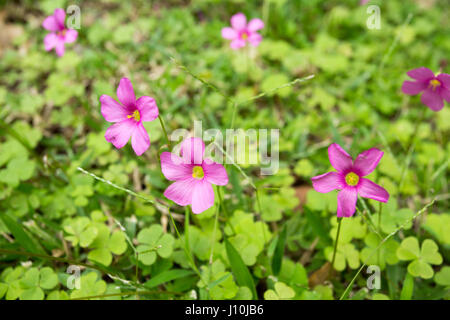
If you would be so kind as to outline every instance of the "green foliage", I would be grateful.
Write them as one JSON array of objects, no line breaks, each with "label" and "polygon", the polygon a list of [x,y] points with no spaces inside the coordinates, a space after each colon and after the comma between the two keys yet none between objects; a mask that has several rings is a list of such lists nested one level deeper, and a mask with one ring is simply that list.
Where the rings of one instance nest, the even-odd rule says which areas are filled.
[{"label": "green foliage", "polygon": [[136,250],[138,254],[139,259],[143,264],[147,265],[151,265],[155,262],[158,255],[163,258],[167,258],[171,256],[173,249],[174,239],[171,234],[163,233],[163,230],[161,226],[157,224],[151,226],[140,231],[137,237],[139,244]]},{"label": "green foliage", "polygon": [[[154,293],[139,295],[139,299],[279,299],[310,300],[348,298],[357,299],[448,299],[450,231],[448,198],[450,109],[448,102],[440,112],[433,112],[421,103],[420,96],[406,96],[400,91],[408,70],[422,66],[448,74],[449,38],[441,23],[447,8],[443,1],[436,1],[424,11],[420,4],[397,1],[379,1],[382,13],[382,31],[366,28],[366,6],[334,0],[325,5],[320,1],[239,1],[239,10],[264,21],[261,46],[234,51],[219,34],[238,7],[225,1],[158,1],[134,3],[79,2],[80,7],[89,6],[89,16],[82,17],[77,42],[67,45],[63,58],[44,50],[42,41],[47,33],[41,26],[43,19],[57,8],[67,8],[67,0],[5,2],[0,17],[2,36],[0,51],[0,284],[0,300],[27,299],[136,299],[136,291],[149,290]],[[247,129],[279,129],[279,171],[267,176],[260,173],[261,159],[252,164],[248,156],[257,149],[256,143],[244,151],[245,162],[226,166],[230,184],[221,188],[221,201],[215,189],[215,205],[201,214],[187,217],[183,207],[168,202],[163,194],[169,183],[161,173],[159,155],[170,150],[159,120],[144,123],[152,146],[138,158],[129,143],[119,150],[105,140],[105,131],[111,124],[102,117],[99,98],[105,93],[117,100],[116,87],[123,76],[132,80],[136,97],[153,96],[169,136],[178,128],[194,132],[194,120],[202,120],[202,130],[238,128]],[[377,200],[358,199],[358,213],[343,220],[333,274],[327,279],[337,233],[337,190],[322,194],[311,188],[311,177],[334,170],[328,161],[327,146],[336,141],[353,156],[374,146],[385,152],[378,166],[368,177],[391,193],[389,201],[380,207]],[[382,271],[382,288],[375,293],[367,290],[364,272],[355,275],[361,264],[378,265]],[[68,265],[82,266],[80,289],[67,289]],[[436,198],[434,204],[415,218],[419,210]],[[82,167],[104,181],[77,170]],[[308,81],[293,81],[314,74]],[[216,89],[195,79],[210,82]],[[404,23],[409,13],[413,19]],[[266,153],[275,156],[274,148]]]},{"label": "green foliage", "polygon": [[409,263],[407,270],[410,274],[416,277],[421,277],[425,279],[433,278],[434,272],[431,265],[440,265],[443,261],[442,255],[438,251],[438,247],[434,241],[430,239],[424,240],[420,249],[418,239],[414,237],[408,237],[402,241],[401,245],[397,250],[397,255],[400,260],[413,261]]}]

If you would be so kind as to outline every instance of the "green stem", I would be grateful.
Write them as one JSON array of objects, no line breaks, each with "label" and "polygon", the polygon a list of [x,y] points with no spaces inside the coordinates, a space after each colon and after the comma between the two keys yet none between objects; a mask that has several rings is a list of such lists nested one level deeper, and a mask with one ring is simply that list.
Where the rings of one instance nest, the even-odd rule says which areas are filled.
[{"label": "green stem", "polygon": [[331,263],[330,273],[331,275],[331,272],[334,267],[335,260],[336,256],[338,243],[341,227],[342,222],[343,218],[342,217],[338,217],[337,219],[338,223],[338,227],[336,236],[334,250]]},{"label": "green stem", "polygon": [[166,130],[163,119],[162,118],[159,114],[158,117],[158,118],[160,122],[161,126],[167,141],[169,148],[170,150],[171,148],[171,143]]}]

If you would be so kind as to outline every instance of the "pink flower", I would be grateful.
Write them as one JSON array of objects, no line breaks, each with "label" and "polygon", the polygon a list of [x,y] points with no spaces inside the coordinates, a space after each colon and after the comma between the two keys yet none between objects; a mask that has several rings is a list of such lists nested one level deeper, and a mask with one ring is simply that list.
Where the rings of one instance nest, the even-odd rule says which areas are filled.
[{"label": "pink flower", "polygon": [[236,50],[245,46],[248,41],[252,46],[258,46],[262,39],[262,36],[256,32],[264,27],[264,22],[260,19],[257,18],[253,19],[247,24],[246,16],[242,13],[237,13],[231,17],[231,27],[226,27],[222,29],[222,37],[226,39],[231,40],[230,47],[235,50]]},{"label": "pink flower", "polygon": [[312,178],[313,187],[317,192],[326,193],[336,189],[340,190],[337,197],[338,202],[337,213],[337,217],[352,217],[356,209],[356,203],[358,194],[362,197],[372,199],[383,202],[387,202],[389,198],[388,192],[382,187],[363,177],[371,173],[377,166],[384,153],[376,148],[372,148],[359,154],[354,162],[350,155],[337,144],[333,142],[328,149],[330,163],[338,172],[329,172]]},{"label": "pink flower", "polygon": [[199,214],[214,205],[214,192],[212,184],[219,185],[226,185],[228,182],[227,172],[223,166],[209,159],[204,159],[205,143],[199,138],[187,138],[181,144],[181,158],[173,153],[165,152],[161,153],[161,167],[164,175],[169,181],[176,181],[168,187],[164,192],[164,196],[181,206],[192,205],[192,213]]},{"label": "pink flower", "polygon": [[55,10],[53,15],[49,16],[43,21],[42,26],[47,30],[52,32],[47,34],[44,39],[45,50],[48,51],[54,49],[59,57],[63,56],[65,51],[65,43],[73,43],[77,39],[78,33],[76,30],[70,29],[65,28],[65,17],[66,15],[64,10],[59,8]]},{"label": "pink flower", "polygon": [[126,145],[131,137],[131,144],[133,149],[138,156],[142,155],[150,146],[150,140],[147,132],[143,125],[143,122],[153,121],[158,117],[159,111],[154,99],[147,96],[143,96],[136,100],[132,84],[128,78],[122,78],[117,89],[117,95],[119,103],[111,97],[107,95],[100,96],[101,112],[106,121],[115,123],[107,129],[105,136],[106,140],[112,143],[115,147],[119,149]]},{"label": "pink flower", "polygon": [[360,0],[360,5],[364,5],[368,3],[370,0]]},{"label": "pink flower", "polygon": [[429,69],[424,67],[416,68],[406,73],[416,81],[404,81],[402,87],[403,93],[410,95],[416,95],[423,91],[421,98],[422,103],[428,106],[432,111],[438,111],[442,109],[444,105],[444,100],[450,103],[450,75],[445,73],[435,76],[433,72]]}]

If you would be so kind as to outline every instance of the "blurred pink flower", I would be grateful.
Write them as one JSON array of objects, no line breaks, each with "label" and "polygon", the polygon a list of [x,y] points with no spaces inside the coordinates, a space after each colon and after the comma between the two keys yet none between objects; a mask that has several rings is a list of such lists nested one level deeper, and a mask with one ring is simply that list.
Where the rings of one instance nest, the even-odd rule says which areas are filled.
[{"label": "blurred pink flower", "polygon": [[226,39],[231,40],[230,47],[235,50],[239,49],[245,46],[248,41],[252,46],[258,46],[262,39],[262,36],[256,32],[264,27],[264,22],[260,19],[257,18],[253,19],[247,24],[246,16],[242,13],[237,13],[231,17],[231,27],[226,27],[222,29],[222,37]]},{"label": "blurred pink flower", "polygon": [[133,149],[138,156],[142,155],[150,146],[150,140],[147,132],[143,125],[143,122],[152,121],[158,117],[159,111],[154,99],[147,96],[143,96],[136,100],[135,94],[130,80],[126,78],[122,78],[117,89],[117,95],[119,103],[111,97],[107,95],[100,96],[101,112],[106,121],[115,123],[107,129],[105,136],[106,140],[112,143],[115,147],[119,149],[126,145],[131,137],[131,144]]},{"label": "blurred pink flower", "polygon": [[402,92],[409,95],[416,95],[423,91],[420,101],[434,111],[438,111],[442,109],[444,105],[444,100],[450,103],[450,75],[443,73],[436,76],[434,74],[430,69],[422,67],[408,71],[408,75],[416,81],[404,81],[402,87]]},{"label": "blurred pink flower", "polygon": [[360,5],[364,5],[368,3],[370,0],[360,0]]},{"label": "blurred pink flower", "polygon": [[204,158],[205,145],[201,138],[187,138],[181,144],[181,158],[174,153],[164,152],[161,155],[161,167],[164,175],[169,181],[176,181],[168,187],[164,192],[164,196],[181,206],[192,205],[192,213],[199,214],[214,205],[214,192],[212,184],[219,185],[226,185],[228,182],[228,177],[225,168],[220,164]]},{"label": "blurred pink flower", "polygon": [[377,166],[384,153],[376,148],[372,148],[359,154],[354,162],[350,155],[337,144],[334,143],[329,146],[328,151],[329,159],[331,164],[338,172],[329,172],[312,178],[312,183],[315,190],[322,193],[326,193],[336,189],[340,190],[337,197],[338,204],[337,207],[337,217],[352,217],[356,209],[356,203],[358,194],[362,197],[372,199],[383,202],[387,202],[389,198],[388,192],[382,187],[363,177],[371,173]]},{"label": "blurred pink flower", "polygon": [[67,29],[65,26],[65,17],[66,15],[64,10],[59,8],[55,10],[53,15],[49,16],[43,21],[42,26],[47,30],[52,32],[47,34],[44,39],[45,50],[48,51],[55,49],[56,54],[60,57],[64,55],[65,51],[65,43],[73,43],[77,39],[78,33],[75,29]]}]

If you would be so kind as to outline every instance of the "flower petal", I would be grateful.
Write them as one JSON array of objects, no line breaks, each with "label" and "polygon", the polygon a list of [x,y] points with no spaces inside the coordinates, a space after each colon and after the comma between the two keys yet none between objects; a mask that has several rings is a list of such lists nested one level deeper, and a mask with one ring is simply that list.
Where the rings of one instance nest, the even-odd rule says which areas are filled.
[{"label": "flower petal", "polygon": [[404,81],[402,87],[402,92],[409,95],[415,95],[423,91],[427,88],[427,84],[426,82],[416,81]]},{"label": "flower petal", "polygon": [[357,193],[358,195],[356,188],[350,187],[346,187],[339,192],[337,198],[338,203],[337,204],[337,216],[340,217],[352,217],[356,210]]},{"label": "flower petal", "polygon": [[358,155],[354,162],[354,168],[358,171],[357,173],[361,176],[365,176],[371,173],[377,166],[384,154],[385,153],[376,148],[372,148],[363,152]]},{"label": "flower petal", "polygon": [[251,20],[250,21],[248,24],[247,29],[252,32],[258,31],[259,30],[263,28],[264,28],[264,23],[261,19],[257,18],[255,18]]},{"label": "flower petal", "polygon": [[136,103],[136,100],[135,95],[131,81],[127,78],[122,78],[117,89],[117,96],[120,102],[125,106],[130,108],[134,108]]},{"label": "flower petal", "polygon": [[434,90],[430,87],[430,88],[426,89],[422,95],[421,98],[421,102],[430,108],[430,109],[434,111],[438,111],[442,109],[444,105],[443,99],[440,95],[438,90]]},{"label": "flower petal", "polygon": [[54,15],[56,22],[61,30],[63,30],[65,27],[65,20],[66,14],[64,10],[60,8],[58,8],[54,10]]},{"label": "flower petal", "polygon": [[65,45],[64,41],[60,38],[58,38],[56,42],[55,49],[56,54],[60,57],[62,57],[64,55],[65,51]]},{"label": "flower petal", "polygon": [[448,89],[450,90],[450,75],[448,74],[442,73],[444,74],[439,74],[436,78]]},{"label": "flower petal", "polygon": [[132,147],[136,154],[136,155],[140,156],[148,149],[150,145],[150,141],[149,136],[147,132],[142,123],[143,122],[139,122],[136,127],[132,134],[131,139],[131,143]]},{"label": "flower petal", "polygon": [[352,164],[352,159],[350,155],[339,145],[335,143],[334,143],[329,146],[328,150],[329,160],[332,166],[339,172],[341,172],[351,168]]},{"label": "flower petal", "polygon": [[155,120],[158,116],[159,115],[159,111],[155,101],[154,98],[146,96],[141,96],[136,102],[136,106],[140,113],[141,120],[144,122],[151,121]]},{"label": "flower petal", "polygon": [[255,47],[259,45],[259,44],[262,40],[262,36],[256,32],[251,34],[250,35],[248,39],[248,40],[251,45]]},{"label": "flower petal", "polygon": [[51,31],[55,32],[60,30],[60,28],[54,16],[49,16],[45,18],[42,24],[42,27],[49,31]]},{"label": "flower petal", "polygon": [[107,141],[112,143],[115,147],[119,149],[126,145],[134,131],[137,123],[133,119],[128,119],[123,121],[116,123],[108,128],[105,134],[105,138]]},{"label": "flower petal", "polygon": [[229,40],[232,40],[238,37],[238,33],[234,29],[229,27],[226,27],[221,30],[222,37]]},{"label": "flower petal", "polygon": [[65,34],[64,39],[65,43],[72,43],[76,41],[78,34],[78,32],[76,30],[72,29],[67,29]]},{"label": "flower petal", "polygon": [[231,17],[231,26],[236,30],[240,31],[246,28],[246,16],[242,13],[237,13]]},{"label": "flower petal", "polygon": [[204,171],[205,179],[210,183],[217,185],[224,185],[228,184],[228,176],[224,166],[209,159],[205,159],[203,162],[202,167]]},{"label": "flower petal", "polygon": [[230,46],[233,50],[237,50],[245,46],[246,44],[245,40],[243,40],[238,38],[233,40],[232,40],[230,44]]},{"label": "flower petal", "polygon": [[314,189],[318,192],[325,193],[338,189],[342,189],[341,177],[339,173],[335,172],[330,172],[317,176],[311,178],[313,186]]},{"label": "flower petal", "polygon": [[426,81],[432,79],[430,78],[434,78],[434,73],[429,69],[424,67],[420,67],[409,71],[408,70],[407,75],[414,79],[421,81]]},{"label": "flower petal", "polygon": [[443,87],[441,88],[440,89],[440,93],[441,97],[449,103],[450,103],[450,89],[448,89],[444,87]]},{"label": "flower petal", "polygon": [[111,97],[107,95],[103,95],[99,98],[101,105],[101,113],[105,120],[109,122],[120,122],[128,119],[127,116],[131,114],[132,111],[124,107]]},{"label": "flower petal", "polygon": [[161,169],[163,174],[167,179],[171,181],[182,180],[187,179],[192,177],[192,170],[193,166],[191,165],[184,164],[182,159],[177,156],[176,154],[168,152],[164,152],[160,155],[161,165]]},{"label": "flower petal", "polygon": [[361,178],[361,180],[358,186],[358,192],[361,197],[368,198],[383,202],[387,202],[389,198],[389,194],[385,189],[369,180],[365,178]]},{"label": "flower petal", "polygon": [[185,164],[196,164],[201,165],[203,161],[203,157],[205,149],[205,145],[201,138],[193,137],[184,140],[181,144],[181,155],[183,159]]},{"label": "flower petal", "polygon": [[56,34],[54,33],[50,33],[45,36],[44,41],[45,50],[48,51],[52,50],[56,45],[58,41],[58,38]]},{"label": "flower petal", "polygon": [[214,203],[214,191],[212,185],[204,179],[203,180],[199,180],[195,183],[192,196],[192,211],[195,215],[201,213],[211,207]]},{"label": "flower petal", "polygon": [[181,206],[185,206],[192,203],[192,196],[195,183],[199,181],[192,177],[187,179],[177,181],[171,184],[164,192],[164,196],[169,199]]}]

